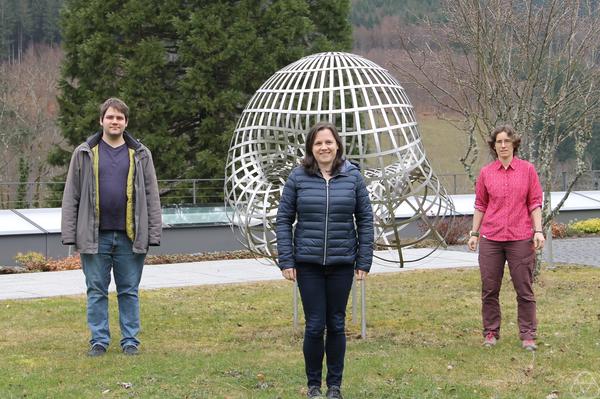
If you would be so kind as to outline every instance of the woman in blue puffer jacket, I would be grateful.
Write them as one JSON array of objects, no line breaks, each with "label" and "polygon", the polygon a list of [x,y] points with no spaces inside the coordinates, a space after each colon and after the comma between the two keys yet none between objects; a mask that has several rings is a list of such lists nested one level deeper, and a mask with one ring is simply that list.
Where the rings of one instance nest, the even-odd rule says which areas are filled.
[{"label": "woman in blue puffer jacket", "polygon": [[[293,281],[297,279],[304,310],[306,323],[303,347],[309,398],[321,397],[322,365],[325,354],[327,359],[327,398],[341,398],[341,386],[346,345],[345,326],[345,312],[354,274],[361,280],[365,278],[371,267],[374,241],[372,209],[365,183],[358,167],[343,158],[343,146],[336,128],[332,123],[320,122],[310,129],[306,139],[306,154],[301,165],[293,170],[285,184],[278,209],[276,229],[279,265],[285,278]],[[327,331],[325,344],[323,339],[325,327]]]}]

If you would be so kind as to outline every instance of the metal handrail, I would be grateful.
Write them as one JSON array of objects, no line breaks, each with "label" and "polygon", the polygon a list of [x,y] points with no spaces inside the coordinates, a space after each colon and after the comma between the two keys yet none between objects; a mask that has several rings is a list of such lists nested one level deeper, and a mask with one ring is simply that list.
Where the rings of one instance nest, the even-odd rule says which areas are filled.
[{"label": "metal handrail", "polygon": [[[40,181],[32,182],[0,182],[0,209],[21,208],[60,207],[64,182]],[[191,204],[222,203],[224,194],[223,192],[224,178],[188,178],[186,179],[158,179],[162,202],[166,205],[173,204]],[[436,175],[449,194],[473,194],[474,186],[466,173],[447,173]],[[591,170],[585,174],[575,190],[600,190],[600,170]],[[553,190],[566,190],[570,178],[569,173],[563,172],[557,176],[553,185]],[[26,189],[20,191],[24,199],[19,199],[19,188],[25,185]]]}]

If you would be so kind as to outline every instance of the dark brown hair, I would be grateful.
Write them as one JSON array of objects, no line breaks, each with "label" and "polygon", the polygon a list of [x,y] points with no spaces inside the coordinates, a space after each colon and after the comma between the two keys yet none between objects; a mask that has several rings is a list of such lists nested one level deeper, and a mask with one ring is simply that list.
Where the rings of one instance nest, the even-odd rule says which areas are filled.
[{"label": "dark brown hair", "polygon": [[497,135],[503,132],[507,134],[507,135],[512,141],[514,151],[513,152],[514,155],[517,155],[518,151],[521,141],[521,137],[517,134],[512,126],[508,124],[503,124],[495,128],[488,137],[487,142],[490,148],[490,152],[493,158],[497,159],[498,157],[495,147],[496,139]]},{"label": "dark brown hair", "polygon": [[333,160],[331,175],[336,173],[343,163],[343,147],[341,138],[336,127],[332,123],[326,122],[318,122],[308,132],[305,145],[305,156],[302,161],[302,165],[306,170],[310,174],[316,175],[319,170],[318,164],[313,154],[312,149],[317,133],[322,130],[329,129],[332,133],[337,144],[338,148],[334,161]]},{"label": "dark brown hair", "polygon": [[129,107],[121,100],[117,98],[113,97],[106,100],[100,107],[100,120],[102,121],[106,112],[107,112],[108,108],[112,107],[119,112],[123,113],[126,121],[128,121],[129,115]]}]

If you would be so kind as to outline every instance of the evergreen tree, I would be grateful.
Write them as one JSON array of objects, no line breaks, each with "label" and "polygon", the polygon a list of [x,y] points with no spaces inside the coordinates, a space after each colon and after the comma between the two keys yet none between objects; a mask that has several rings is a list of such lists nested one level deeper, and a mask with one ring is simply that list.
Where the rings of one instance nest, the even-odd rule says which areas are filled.
[{"label": "evergreen tree", "polygon": [[[222,177],[228,145],[238,117],[247,102],[257,88],[278,69],[310,53],[331,50],[345,51],[351,48],[351,31],[349,17],[350,0],[323,2],[300,0],[195,0],[66,0],[62,16],[62,38],[66,54],[60,86],[62,90],[60,123],[65,136],[71,145],[76,145],[98,129],[98,104],[109,96],[121,97],[131,108],[129,125],[133,134],[151,148],[159,178]],[[51,157],[56,162],[68,158],[58,150]]]},{"label": "evergreen tree", "polygon": [[2,58],[9,58],[9,56],[12,52],[15,44],[14,39],[16,35],[18,19],[17,18],[17,0],[0,0],[0,49]]},{"label": "evergreen tree", "polygon": [[58,14],[64,0],[0,0],[0,61],[7,60],[14,62],[20,61],[22,56],[30,45],[43,43],[52,45],[61,41],[58,26]]},{"label": "evergreen tree", "polygon": [[46,11],[46,6],[47,0],[29,0],[29,10],[28,20],[30,32],[31,41],[35,43],[39,43],[44,41],[44,34]]}]

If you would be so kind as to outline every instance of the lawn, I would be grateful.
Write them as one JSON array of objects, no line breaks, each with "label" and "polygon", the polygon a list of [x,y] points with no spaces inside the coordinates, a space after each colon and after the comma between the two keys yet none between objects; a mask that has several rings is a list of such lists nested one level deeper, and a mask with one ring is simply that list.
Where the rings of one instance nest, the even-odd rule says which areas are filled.
[{"label": "lawn", "polygon": [[[467,136],[465,132],[459,130],[448,122],[432,116],[418,116],[417,120],[427,158],[436,174],[450,195],[451,194],[460,194],[473,193],[473,183],[468,178],[460,160],[465,154],[467,146]],[[481,167],[490,161],[488,153],[487,146],[482,139],[477,139],[480,145],[479,150],[479,158],[473,169],[476,176]],[[456,178],[453,174],[457,174]]]},{"label": "lawn", "polygon": [[[88,335],[85,323],[85,298],[81,296],[28,300],[0,301],[0,398],[301,398],[305,393],[300,334],[294,332],[291,325],[292,289],[288,282],[279,282],[166,289],[142,292],[142,321],[143,325],[141,355],[127,358],[118,349],[118,326],[114,294],[110,297],[114,343],[103,358],[85,357]],[[600,398],[600,346],[598,298],[600,269],[563,266],[554,271],[544,271],[537,287],[539,330],[538,353],[529,353],[520,349],[517,335],[515,294],[506,277],[502,297],[504,320],[501,340],[495,348],[481,348],[478,271],[473,269],[422,271],[370,276],[368,282],[368,339],[359,339],[359,325],[348,321],[348,346],[344,385],[345,398],[547,398],[555,390],[555,398]]]}]

